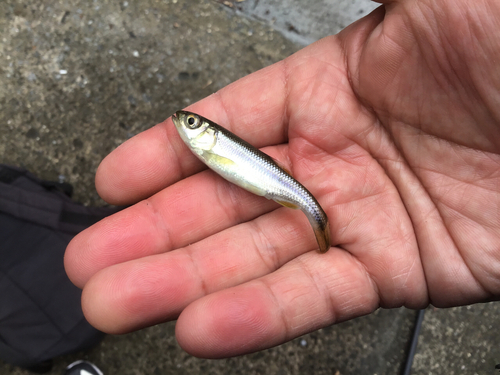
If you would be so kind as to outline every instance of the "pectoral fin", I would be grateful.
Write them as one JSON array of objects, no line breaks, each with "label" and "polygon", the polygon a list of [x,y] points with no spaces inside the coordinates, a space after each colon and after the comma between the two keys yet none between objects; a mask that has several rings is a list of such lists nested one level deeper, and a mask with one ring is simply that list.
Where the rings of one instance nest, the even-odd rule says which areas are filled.
[{"label": "pectoral fin", "polygon": [[211,165],[218,165],[226,167],[228,169],[236,168],[236,163],[232,160],[228,158],[209,152],[205,152],[204,155],[206,161]]}]

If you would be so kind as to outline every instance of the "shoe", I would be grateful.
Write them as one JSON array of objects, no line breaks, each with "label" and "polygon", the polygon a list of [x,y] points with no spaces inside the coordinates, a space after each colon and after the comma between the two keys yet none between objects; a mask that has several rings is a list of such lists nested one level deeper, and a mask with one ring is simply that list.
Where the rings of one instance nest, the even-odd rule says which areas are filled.
[{"label": "shoe", "polygon": [[102,371],[98,368],[93,363],[82,360],[74,362],[67,367],[63,375],[103,375]]}]

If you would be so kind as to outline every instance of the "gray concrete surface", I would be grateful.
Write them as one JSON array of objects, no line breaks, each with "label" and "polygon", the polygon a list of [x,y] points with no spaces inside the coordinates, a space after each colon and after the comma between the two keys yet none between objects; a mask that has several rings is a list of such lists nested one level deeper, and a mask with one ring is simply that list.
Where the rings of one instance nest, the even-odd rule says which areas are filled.
[{"label": "gray concrete surface", "polygon": [[[211,93],[236,79],[290,55],[304,44],[336,31],[375,6],[368,1],[355,2],[326,0],[312,3],[288,0],[205,1],[159,0],[127,1],[87,0],[3,0],[0,5],[0,162],[24,166],[44,178],[64,180],[75,186],[75,199],[91,206],[103,204],[95,191],[93,179],[97,166],[104,156],[125,140],[171,115],[174,111]],[[196,359],[183,352],[175,342],[173,322],[122,336],[109,336],[92,351],[57,358],[52,374],[60,374],[65,365],[76,359],[84,358],[93,361],[108,374],[399,374],[402,367],[416,312],[403,309],[378,311],[374,314],[315,332],[278,347],[254,354],[218,361]],[[495,364],[500,362],[498,330],[500,324],[499,303],[492,303],[453,309],[428,309],[412,374],[493,374]],[[0,375],[28,373],[0,362]]]},{"label": "gray concrete surface", "polygon": [[302,0],[246,0],[235,4],[235,9],[237,13],[269,24],[289,39],[299,44],[309,44],[325,36],[338,33],[343,28],[375,9],[379,4],[365,0],[319,0],[308,2],[306,6]]}]

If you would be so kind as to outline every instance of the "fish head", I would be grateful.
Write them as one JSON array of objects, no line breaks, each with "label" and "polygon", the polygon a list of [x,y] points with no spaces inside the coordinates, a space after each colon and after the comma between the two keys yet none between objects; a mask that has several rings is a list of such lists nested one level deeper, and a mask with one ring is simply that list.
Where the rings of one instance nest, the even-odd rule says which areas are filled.
[{"label": "fish head", "polygon": [[216,137],[214,130],[210,126],[210,122],[204,118],[194,113],[186,111],[178,111],[172,116],[172,120],[178,132],[182,139],[192,150],[196,152],[200,149],[205,150],[211,149],[215,143]]},{"label": "fish head", "polygon": [[198,115],[197,114],[185,111],[177,111],[172,117],[173,122],[177,130],[184,142],[187,142],[196,138],[205,131],[209,124],[205,122],[203,118]]}]

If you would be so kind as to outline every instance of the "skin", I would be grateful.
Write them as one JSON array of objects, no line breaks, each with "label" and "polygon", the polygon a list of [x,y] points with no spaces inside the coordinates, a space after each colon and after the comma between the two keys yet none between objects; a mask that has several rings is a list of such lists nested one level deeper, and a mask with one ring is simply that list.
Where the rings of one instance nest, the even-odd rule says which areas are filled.
[{"label": "skin", "polygon": [[408,0],[384,2],[384,6],[335,36],[327,37],[281,62],[243,78],[188,108],[219,123],[281,161],[315,196],[328,214],[334,247],[320,255],[305,217],[234,186],[204,168],[182,143],[170,119],[127,141],[104,159],[97,172],[96,185],[101,196],[112,204],[135,204],[81,233],[69,244],[64,262],[70,279],[83,290],[82,303],[86,317],[97,329],[118,334],[177,318],[176,334],[179,344],[192,355],[215,358],[239,355],[280,344],[312,330],[373,312],[376,308],[454,306],[499,299],[500,291],[500,2],[493,0]]}]

